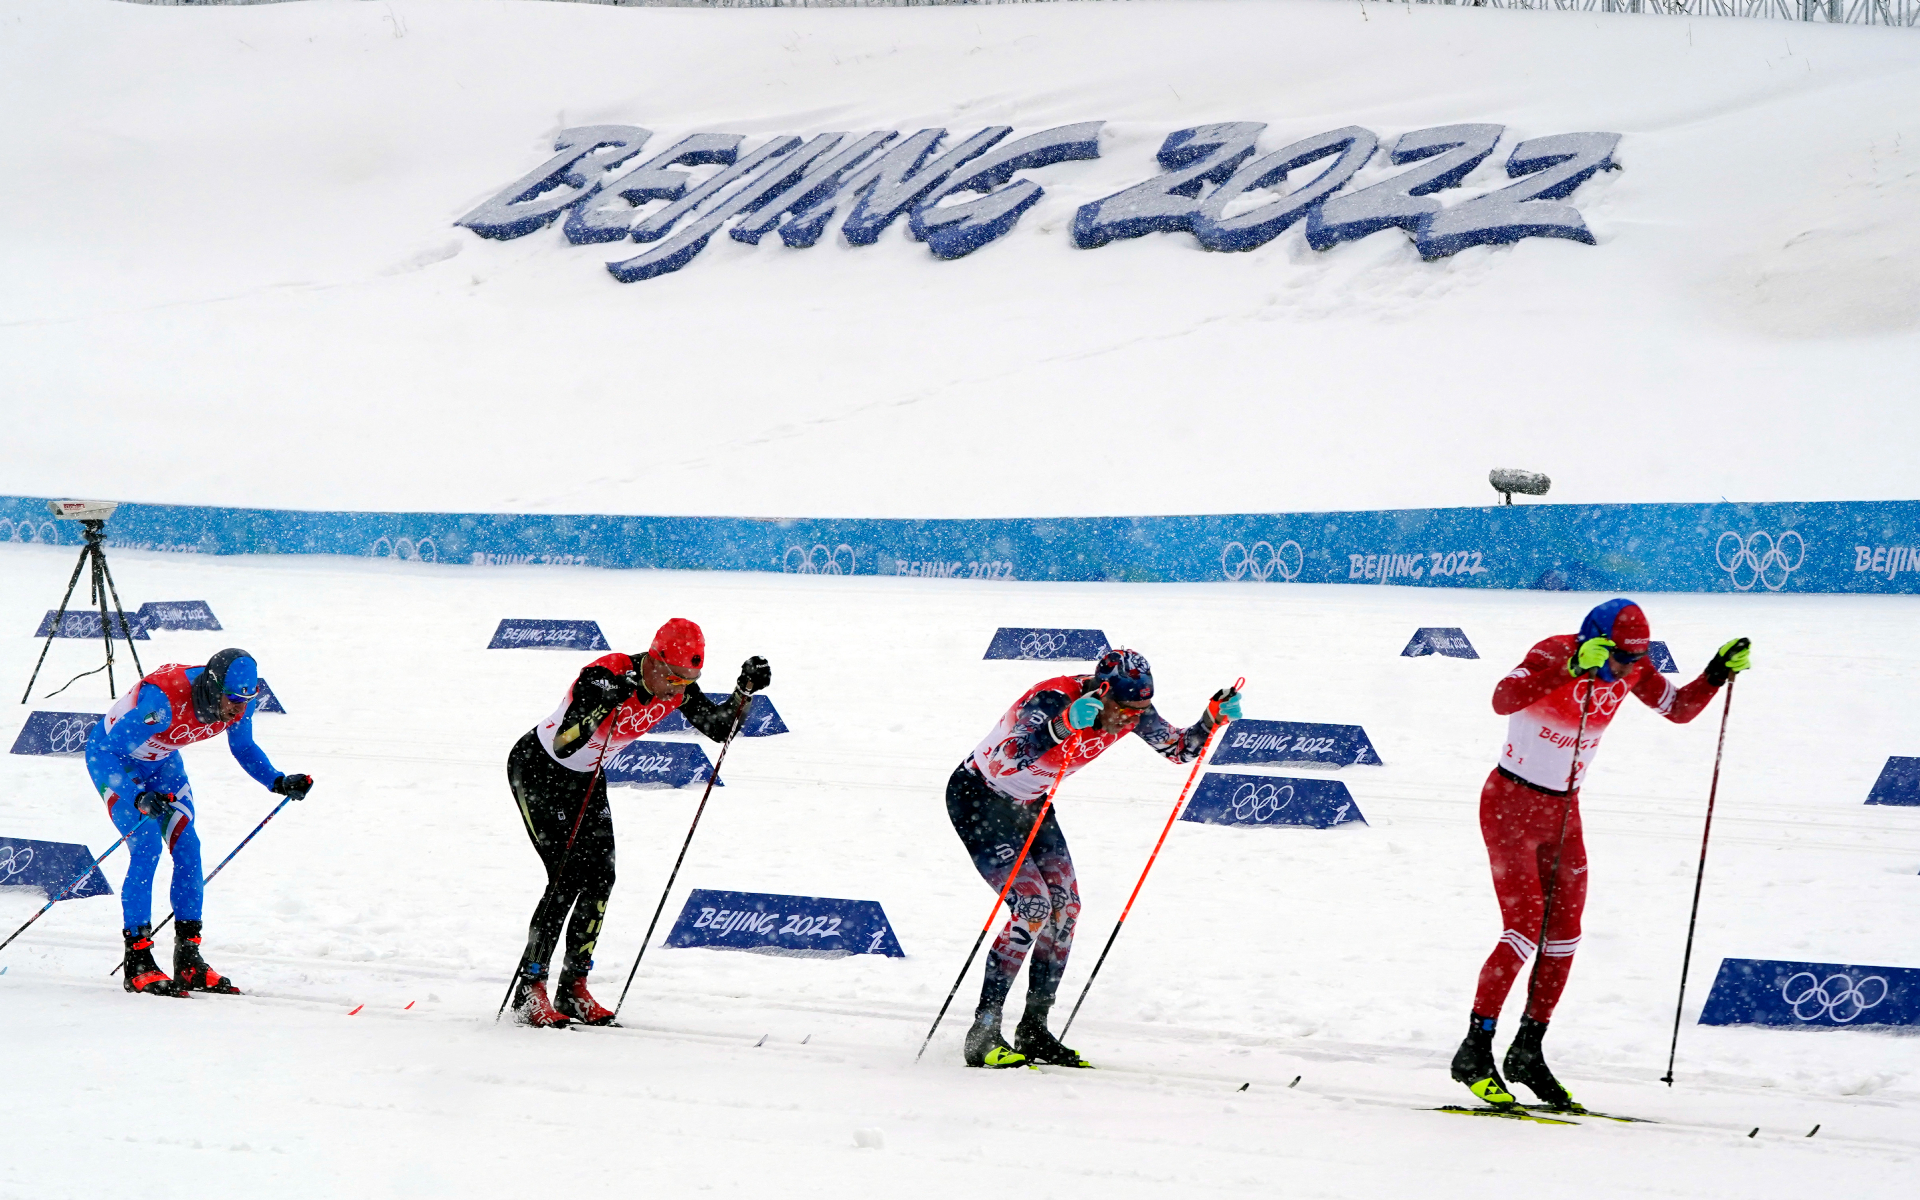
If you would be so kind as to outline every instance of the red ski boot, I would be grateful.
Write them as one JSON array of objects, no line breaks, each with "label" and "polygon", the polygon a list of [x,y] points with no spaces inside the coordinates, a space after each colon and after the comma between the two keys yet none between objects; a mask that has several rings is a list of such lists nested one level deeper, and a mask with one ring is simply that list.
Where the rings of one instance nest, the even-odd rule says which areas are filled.
[{"label": "red ski boot", "polygon": [[176,984],[189,990],[228,994],[240,994],[240,990],[231,981],[214,970],[205,962],[200,953],[202,921],[182,919],[176,922],[174,963]]},{"label": "red ski boot", "polygon": [[586,986],[586,977],[562,974],[558,983],[557,1006],[562,1013],[580,1024],[592,1026],[604,1026],[613,1023],[614,1013],[597,1002],[591,995]]},{"label": "red ski boot", "polygon": [[136,929],[124,930],[123,987],[125,991],[183,998],[189,995],[188,990],[160,970],[151,953],[153,944],[151,925],[144,924]]},{"label": "red ski boot", "polygon": [[571,1022],[568,1015],[555,1008],[549,1000],[544,980],[523,975],[516,990],[512,1007],[519,1023],[537,1028],[562,1028]]}]

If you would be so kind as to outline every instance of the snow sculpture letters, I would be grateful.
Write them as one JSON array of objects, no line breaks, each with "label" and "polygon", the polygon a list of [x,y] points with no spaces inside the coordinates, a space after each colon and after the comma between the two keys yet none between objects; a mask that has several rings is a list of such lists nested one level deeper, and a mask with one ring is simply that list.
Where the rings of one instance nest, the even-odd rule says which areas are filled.
[{"label": "snow sculpture letters", "polygon": [[[961,258],[1008,234],[1045,191],[1025,174],[1064,162],[1097,159],[1103,122],[1090,120],[1013,138],[1010,126],[991,126],[949,144],[946,130],[778,135],[745,150],[745,135],[695,132],[634,166],[653,133],[638,126],[596,125],[563,130],[552,157],[455,222],[483,237],[508,241],[538,231],[561,217],[565,239],[576,246],[632,240],[650,245],[639,254],[605,263],[616,280],[634,282],[677,271],[701,252],[719,229],[752,246],[771,233],[792,249],[814,246],[837,214],[848,245],[871,245],[897,219],[939,259]],[[1434,194],[1461,187],[1507,135],[1500,124],[1458,124],[1411,131],[1395,139],[1384,162],[1408,169],[1343,193],[1381,147],[1377,134],[1354,125],[1303,138],[1262,156],[1257,145],[1264,123],[1226,122],[1179,130],[1166,136],[1157,155],[1162,174],[1077,209],[1070,236],[1082,250],[1152,233],[1187,232],[1208,251],[1251,251],[1300,223],[1316,251],[1399,227],[1429,261],[1478,245],[1553,236],[1592,244],[1595,240],[1577,209],[1561,201],[1600,170],[1616,169],[1617,133],[1573,133],[1533,138],[1514,144],[1503,166],[1513,184],[1445,206]],[[1314,177],[1287,191],[1289,174],[1322,163]]]}]

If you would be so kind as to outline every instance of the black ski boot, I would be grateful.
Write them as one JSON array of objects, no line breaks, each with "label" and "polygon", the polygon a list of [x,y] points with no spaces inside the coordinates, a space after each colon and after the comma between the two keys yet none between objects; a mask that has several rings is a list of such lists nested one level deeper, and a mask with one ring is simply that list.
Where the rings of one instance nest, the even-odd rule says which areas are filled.
[{"label": "black ski boot", "polygon": [[165,996],[186,997],[189,993],[187,989],[161,971],[152,955],[152,928],[150,924],[144,924],[136,929],[123,929],[125,948],[123,962],[123,987],[125,991]]},{"label": "black ski boot", "polygon": [[1075,1051],[1059,1042],[1046,1028],[1045,1012],[1036,1012],[1030,1009],[1023,1016],[1015,1031],[1015,1047],[1018,1053],[1034,1063],[1088,1069],[1091,1065]]},{"label": "black ski boot", "polygon": [[230,980],[212,969],[203,959],[200,952],[202,921],[182,919],[175,923],[174,951],[175,980],[178,985],[189,990],[228,994],[240,994],[240,990]]},{"label": "black ski boot", "polygon": [[1496,1068],[1492,1051],[1492,1039],[1495,1027],[1495,1019],[1475,1013],[1471,1016],[1469,1031],[1452,1060],[1451,1077],[1468,1088],[1476,1098],[1496,1108],[1518,1108],[1517,1100],[1504,1085]]},{"label": "black ski boot", "polygon": [[964,1050],[966,1066],[1001,1069],[1025,1065],[1028,1059],[1008,1045],[1001,1033],[1001,1012],[997,1009],[982,1009],[976,1015],[974,1023],[967,1034]]},{"label": "black ski boot", "polygon": [[1545,1062],[1541,1044],[1547,1029],[1547,1023],[1523,1016],[1515,1037],[1504,1058],[1503,1065],[1508,1079],[1531,1090],[1546,1107],[1555,1111],[1581,1112],[1585,1110],[1554,1076]]}]

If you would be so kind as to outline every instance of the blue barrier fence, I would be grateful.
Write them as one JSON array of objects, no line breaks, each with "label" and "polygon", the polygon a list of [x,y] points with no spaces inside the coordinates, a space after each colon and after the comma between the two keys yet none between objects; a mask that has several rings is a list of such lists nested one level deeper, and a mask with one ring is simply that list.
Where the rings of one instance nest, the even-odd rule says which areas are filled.
[{"label": "blue barrier fence", "polygon": [[[478,565],[533,564],[1052,581],[1200,582],[1217,580],[1612,591],[1920,593],[1920,501],[1737,504],[1533,505],[1320,513],[1027,519],[785,519],[513,514],[332,512],[123,504],[108,526],[108,545],[123,548],[210,553],[344,554]],[[78,530],[49,518],[43,498],[0,497],[0,540],[78,544]]]}]

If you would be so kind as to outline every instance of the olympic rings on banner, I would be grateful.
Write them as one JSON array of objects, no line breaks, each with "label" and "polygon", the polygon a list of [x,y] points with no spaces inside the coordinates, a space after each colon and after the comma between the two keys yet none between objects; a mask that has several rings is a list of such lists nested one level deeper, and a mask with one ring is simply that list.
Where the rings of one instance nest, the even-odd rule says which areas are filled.
[{"label": "olympic rings on banner", "polygon": [[845,543],[831,548],[817,544],[811,547],[789,546],[783,559],[783,572],[802,574],[850,575],[855,574],[855,551]]},{"label": "olympic rings on banner", "polygon": [[34,852],[31,847],[0,846],[0,883],[15,875],[24,872],[32,860]]},{"label": "olympic rings on banner", "polygon": [[1849,1023],[1887,998],[1890,988],[1886,978],[1875,975],[1856,981],[1848,975],[1837,973],[1823,980],[1810,972],[1798,972],[1782,983],[1782,997],[1796,1017],[1804,1022],[1812,1022],[1824,1016],[1837,1023]]},{"label": "olympic rings on banner", "polygon": [[87,744],[92,726],[96,718],[89,716],[74,716],[60,719],[48,734],[47,742],[50,754],[75,754],[83,752]]},{"label": "olympic rings on banner", "polygon": [[0,517],[0,541],[26,543],[58,544],[57,527],[50,521],[40,522],[37,526],[32,519],[22,519],[18,522]]},{"label": "olympic rings on banner", "polygon": [[1236,790],[1230,803],[1233,815],[1238,822],[1260,823],[1286,809],[1294,797],[1294,788],[1289,784],[1264,783],[1260,784],[1243,783]]},{"label": "olympic rings on banner", "polygon": [[1256,581],[1264,582],[1278,576],[1281,581],[1291,582],[1297,579],[1304,565],[1303,551],[1298,543],[1290,539],[1282,542],[1277,549],[1268,541],[1259,541],[1249,547],[1238,541],[1229,541],[1221,548],[1222,577],[1235,581],[1249,576]]},{"label": "olympic rings on banner", "polygon": [[[1756,531],[1744,539],[1737,533],[1729,531],[1722,534],[1716,543],[1715,554],[1717,566],[1728,574],[1734,590],[1750,591],[1758,584],[1769,590],[1778,591],[1785,587],[1790,575],[1803,565],[1806,551],[1803,537],[1789,529],[1776,537],[1765,531]],[[1791,561],[1789,561],[1789,539],[1791,539]]]},{"label": "olympic rings on banner", "polygon": [[1050,659],[1059,654],[1065,647],[1069,636],[1063,631],[1030,630],[1021,638],[1018,657],[1024,659]]},{"label": "olympic rings on banner", "polygon": [[373,543],[368,554],[373,557],[387,557],[408,561],[437,562],[437,546],[431,537],[420,538],[417,542],[404,536],[391,539],[383,535]]}]

